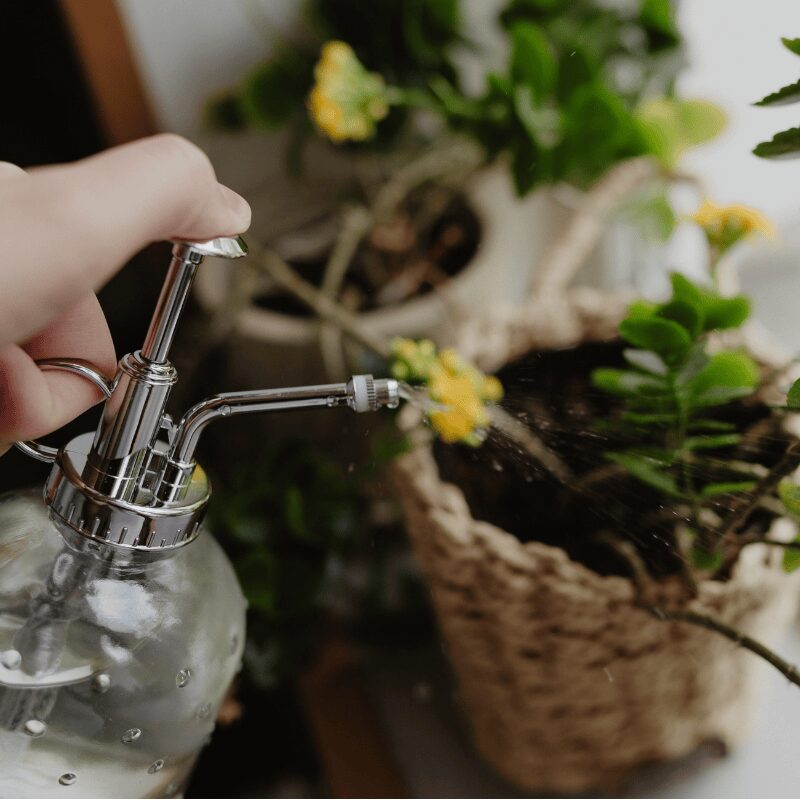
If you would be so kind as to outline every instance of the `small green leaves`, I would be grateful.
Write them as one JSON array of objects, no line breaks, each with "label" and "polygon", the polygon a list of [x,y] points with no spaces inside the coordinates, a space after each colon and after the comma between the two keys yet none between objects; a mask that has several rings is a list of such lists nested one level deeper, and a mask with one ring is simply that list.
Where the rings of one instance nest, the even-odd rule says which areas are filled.
[{"label": "small green leaves", "polygon": [[752,393],[757,385],[759,376],[758,368],[754,361],[745,353],[730,351],[723,351],[710,357],[709,362],[703,370],[686,383],[685,387],[694,408],[704,408],[722,405]]},{"label": "small green leaves", "polygon": [[[595,386],[623,399],[623,408],[613,424],[639,445],[635,448],[607,454],[608,459],[624,467],[636,479],[670,497],[685,497],[695,509],[701,500],[748,491],[753,487],[753,480],[731,480],[737,476],[724,468],[726,451],[740,443],[740,436],[732,422],[714,419],[711,410],[752,394],[760,378],[758,366],[746,352],[730,350],[709,354],[706,350],[709,331],[739,326],[749,315],[749,305],[744,297],[725,298],[677,273],[672,276],[673,297],[659,305],[640,301],[632,305],[618,330],[624,339],[636,347],[622,351],[630,369],[596,369],[591,376]],[[709,559],[717,559],[717,553],[698,554]],[[800,386],[795,399],[800,408]]]},{"label": "small green leaves", "polygon": [[713,139],[723,130],[727,122],[726,115],[720,107],[710,102],[701,100],[681,100],[665,97],[649,101],[637,111],[637,118],[644,137],[651,151],[667,169],[674,168],[682,154],[688,149]]},{"label": "small green leaves", "polygon": [[606,456],[609,460],[622,466],[632,475],[643,483],[671,497],[680,498],[682,494],[678,487],[675,477],[665,470],[664,465],[660,460],[633,452],[625,452],[621,453],[607,453]]},{"label": "small green leaves", "polygon": [[788,105],[800,101],[800,80],[785,86],[754,103],[755,106],[761,106]]},{"label": "small green leaves", "polygon": [[792,38],[782,37],[781,40],[785,47],[789,50],[796,55],[800,55],[800,38]]},{"label": "small green leaves", "polygon": [[620,324],[619,331],[621,336],[627,341],[637,347],[653,351],[668,364],[674,363],[682,358],[688,350],[691,343],[691,337],[684,327],[674,321],[653,316],[649,318],[633,318],[629,317]]},{"label": "small green leaves", "polygon": [[663,379],[631,370],[624,370],[609,368],[600,368],[593,371],[592,376],[592,383],[597,387],[609,393],[624,396],[628,396],[642,393],[663,391],[664,387]]},{"label": "small green leaves", "polygon": [[733,481],[731,482],[721,482],[708,484],[702,488],[700,493],[702,498],[711,498],[726,495],[751,491],[756,485],[756,481]]},{"label": "small green leaves", "polygon": [[800,155],[800,127],[795,127],[775,134],[772,140],[763,142],[759,144],[754,148],[753,153],[759,157],[776,159],[783,158],[793,158]]},{"label": "small green leaves", "polygon": [[791,386],[787,394],[787,408],[800,410],[800,379],[798,379]]},{"label": "small green leaves", "polygon": [[551,45],[539,26],[531,22],[520,22],[513,25],[510,31],[511,43],[511,75],[514,81],[528,86],[533,90],[534,98],[540,102],[553,90],[557,72],[557,63]]},{"label": "small green leaves", "polygon": [[[775,134],[771,140],[759,143],[753,150],[754,154],[759,157],[775,159],[796,157],[800,155],[800,127],[794,127]],[[800,79],[793,83],[786,85],[756,102],[756,106],[776,106],[794,103],[800,101]],[[796,55],[800,55],[800,38],[789,38],[785,37],[780,40],[788,50]]]},{"label": "small green leaves", "polygon": [[787,478],[781,481],[778,488],[778,494],[780,499],[789,513],[793,516],[800,518],[800,486]]},{"label": "small green leaves", "polygon": [[694,567],[699,570],[711,573],[716,572],[718,568],[722,565],[722,554],[717,550],[710,551],[700,546],[695,542],[691,551],[691,560]]},{"label": "small green leaves", "polygon": [[[791,573],[800,567],[800,548],[786,548],[783,555],[782,566],[783,570],[787,573]],[[795,540],[795,543],[800,544],[800,540]]]}]

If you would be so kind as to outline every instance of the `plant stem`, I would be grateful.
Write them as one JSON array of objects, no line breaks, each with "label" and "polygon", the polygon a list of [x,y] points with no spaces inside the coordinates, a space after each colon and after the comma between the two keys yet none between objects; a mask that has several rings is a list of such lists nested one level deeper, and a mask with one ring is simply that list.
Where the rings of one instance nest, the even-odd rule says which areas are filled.
[{"label": "plant stem", "polygon": [[780,481],[800,465],[800,441],[795,441],[789,444],[783,456],[758,483],[755,488],[741,498],[735,501],[733,510],[725,519],[719,535],[722,540],[730,540],[747,521],[752,513],[758,508],[762,498],[771,493],[776,488]]},{"label": "plant stem", "polygon": [[648,601],[648,595],[652,590],[654,583],[638,553],[631,544],[608,533],[602,533],[599,538],[618,553],[628,563],[637,595],[637,601],[640,606],[651,613],[656,619],[666,622],[682,622],[706,629],[723,636],[766,661],[784,675],[792,683],[800,687],[800,673],[797,667],[781,657],[769,648],[736,628],[711,615],[686,609],[666,610]]},{"label": "plant stem", "polygon": [[763,659],[785,676],[792,683],[800,687],[800,674],[797,667],[779,656],[766,646],[734,627],[713,616],[689,610],[680,610],[668,611],[656,606],[650,606],[649,609],[656,618],[664,621],[683,622],[712,631],[727,638],[733,642]]},{"label": "plant stem", "polygon": [[304,303],[323,319],[335,324],[345,333],[364,347],[374,352],[387,361],[390,356],[390,350],[387,343],[382,339],[373,335],[357,322],[355,317],[314,286],[299,276],[282,258],[272,251],[251,243],[250,252],[253,263],[277,283]]}]

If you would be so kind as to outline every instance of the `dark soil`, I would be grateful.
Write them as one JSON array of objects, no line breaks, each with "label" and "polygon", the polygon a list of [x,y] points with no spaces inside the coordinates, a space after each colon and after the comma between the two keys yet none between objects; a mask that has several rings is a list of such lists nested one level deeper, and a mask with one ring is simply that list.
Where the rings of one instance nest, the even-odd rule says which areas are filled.
[{"label": "dark soil", "polygon": [[[633,542],[654,577],[675,573],[679,566],[674,543],[674,527],[680,516],[667,497],[625,474],[594,484],[592,490],[580,493],[561,484],[509,442],[493,435],[480,449],[437,445],[434,452],[443,478],[461,487],[475,518],[488,521],[516,535],[521,541],[539,541],[564,548],[571,557],[602,574],[628,574],[628,566],[607,546],[597,541],[597,534],[605,530]],[[614,417],[616,400],[591,386],[590,375],[594,367],[624,365],[620,342],[586,344],[574,349],[532,352],[504,368],[499,374],[507,391],[506,409],[529,423],[532,430],[581,478],[609,463],[604,456],[607,451],[621,449],[633,443],[616,434],[605,433],[597,423]],[[741,432],[762,421],[767,430],[750,443],[709,453],[769,465],[779,460],[788,442],[768,420],[769,409],[759,401],[746,399],[715,414],[715,418],[735,422]],[[771,518],[767,512],[757,512],[750,524],[765,528]],[[724,517],[732,497],[721,497],[714,510]],[[742,480],[720,470],[713,480]]]},{"label": "dark soil", "polygon": [[[364,312],[401,303],[439,288],[468,265],[478,248],[481,235],[480,222],[462,194],[449,192],[442,196],[440,188],[435,198],[431,198],[429,190],[413,193],[392,219],[375,229],[362,243],[349,267],[340,292],[341,299],[353,311]],[[313,313],[294,296],[276,289],[255,299],[260,308],[296,316],[306,317]],[[330,249],[323,253],[301,258],[287,258],[289,264],[305,279],[317,287],[321,284]]]}]

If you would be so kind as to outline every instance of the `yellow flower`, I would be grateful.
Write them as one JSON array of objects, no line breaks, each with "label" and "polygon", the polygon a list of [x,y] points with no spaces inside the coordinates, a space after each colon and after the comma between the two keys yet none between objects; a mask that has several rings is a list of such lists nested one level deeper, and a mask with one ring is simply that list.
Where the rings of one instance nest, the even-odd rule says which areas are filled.
[{"label": "yellow flower", "polygon": [[311,116],[318,128],[334,142],[366,140],[374,135],[376,123],[388,115],[388,103],[386,97],[386,88],[382,77],[365,69],[350,46],[340,41],[330,41],[323,46],[321,57],[314,70],[315,84],[308,97],[307,104]]},{"label": "yellow flower", "polygon": [[707,198],[698,210],[692,215],[692,219],[703,229],[710,245],[722,253],[739,241],[754,235],[775,236],[775,227],[760,211],[743,205],[718,206]]},{"label": "yellow flower", "polygon": [[432,399],[441,405],[444,409],[430,412],[429,417],[432,425],[445,443],[468,441],[478,431],[489,426],[489,415],[470,375],[464,373],[455,374],[444,369],[435,370],[429,385],[429,392]]},{"label": "yellow flower", "polygon": [[391,372],[398,379],[425,385],[428,397],[434,406],[427,411],[428,419],[443,441],[450,443],[461,442],[471,445],[479,445],[491,420],[486,404],[499,401],[503,395],[502,383],[495,377],[484,375],[478,368],[463,359],[454,348],[446,348],[437,354],[435,346],[430,340],[415,341],[408,339],[397,338],[391,342],[392,357]]}]

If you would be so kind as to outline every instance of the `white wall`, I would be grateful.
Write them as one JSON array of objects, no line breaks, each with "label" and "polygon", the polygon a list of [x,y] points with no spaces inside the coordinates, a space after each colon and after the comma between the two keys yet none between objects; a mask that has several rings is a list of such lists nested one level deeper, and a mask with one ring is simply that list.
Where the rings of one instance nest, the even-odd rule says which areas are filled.
[{"label": "white wall", "polygon": [[164,129],[191,135],[199,129],[201,108],[206,98],[215,91],[226,88],[241,78],[248,68],[269,54],[271,48],[270,35],[288,29],[302,8],[301,0],[116,0],[158,121]]}]

